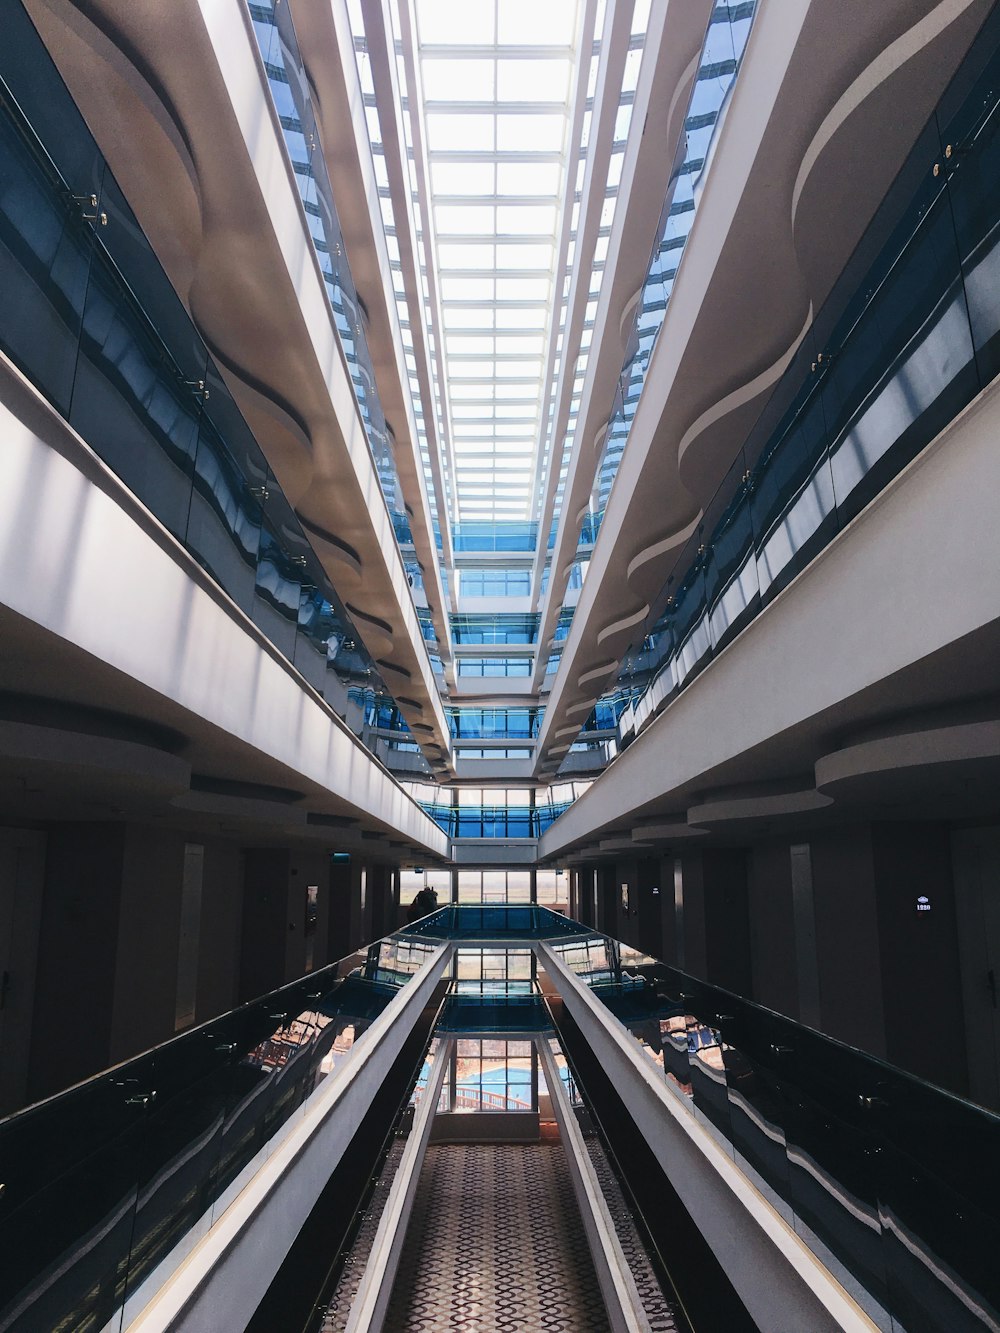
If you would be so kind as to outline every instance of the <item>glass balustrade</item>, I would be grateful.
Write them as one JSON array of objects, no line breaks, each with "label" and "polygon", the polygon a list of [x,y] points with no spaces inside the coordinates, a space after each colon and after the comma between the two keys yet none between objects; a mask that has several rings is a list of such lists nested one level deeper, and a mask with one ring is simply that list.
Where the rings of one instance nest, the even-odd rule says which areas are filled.
[{"label": "glass balustrade", "polygon": [[996,376],[1000,360],[1000,15],[992,15],[780,381],[658,596],[643,643],[628,654],[617,688],[632,699],[619,724],[625,739],[682,689],[848,525]]},{"label": "glass balustrade", "polygon": [[25,12],[15,3],[6,15],[0,62],[0,284],[5,295],[0,320],[0,348],[315,689],[360,733],[364,715],[348,706],[355,691],[385,692],[377,670],[205,345],[173,290]]},{"label": "glass balustrade", "polygon": [[704,1127],[885,1333],[962,1333],[1000,1327],[1000,1279],[995,1261],[1000,1244],[1000,1116],[738,996],[665,965],[604,935],[549,944],[558,961],[591,989],[678,1106]]},{"label": "glass balustrade", "polygon": [[0,1326],[25,1333],[43,1329],[105,1327],[155,1272],[158,1286],[225,1209],[274,1149],[280,1133],[348,1059],[385,1006],[432,960],[436,946],[417,938],[393,936],[213,1020],[77,1086],[0,1121],[0,1158],[3,1186],[0,1196]]}]

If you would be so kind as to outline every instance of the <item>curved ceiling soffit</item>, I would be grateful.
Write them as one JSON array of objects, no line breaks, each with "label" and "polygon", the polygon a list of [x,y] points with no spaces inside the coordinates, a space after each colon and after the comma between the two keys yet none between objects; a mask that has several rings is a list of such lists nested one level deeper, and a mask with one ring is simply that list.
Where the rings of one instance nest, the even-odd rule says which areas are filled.
[{"label": "curved ceiling soffit", "polygon": [[617,670],[620,665],[620,659],[611,659],[585,672],[577,678],[577,688],[584,689],[589,684],[602,682],[613,672]]},{"label": "curved ceiling soffit", "polygon": [[353,585],[359,587],[364,571],[363,561],[357,551],[311,518],[300,509],[296,509],[296,517],[312,538],[323,544],[323,547],[348,575]]},{"label": "curved ceiling soffit", "polygon": [[[26,0],[26,7],[49,47],[60,52],[59,69],[75,94],[82,92],[77,78],[89,79],[87,71],[96,68],[104,71],[99,80],[106,109],[113,110],[119,122],[125,119],[123,109],[129,101],[130,138],[134,141],[154,127],[162,147],[168,147],[186,182],[188,195],[187,217],[178,216],[177,200],[169,226],[188,243],[204,230],[204,198],[194,148],[174,100],[166,87],[119,22],[91,0],[80,0],[75,4],[60,3],[56,0]],[[173,271],[170,279],[184,300],[191,274]],[[143,157],[133,159],[140,167]]]},{"label": "curved ceiling soffit", "polygon": [[897,778],[906,771],[918,772],[1000,760],[1000,722],[995,721],[930,728],[860,742],[822,756],[815,762],[815,781],[817,790],[839,797],[864,780],[886,777]]},{"label": "curved ceiling soffit", "polygon": [[626,581],[630,583],[635,576],[646,576],[650,563],[659,561],[664,557],[678,550],[692,536],[703,514],[700,510],[682,526],[673,530],[638,552],[629,562],[626,568]]},{"label": "curved ceiling soffit", "polygon": [[974,4],[977,0],[940,0],[935,7],[881,51],[869,65],[853,80],[824,118],[805,152],[793,187],[790,216],[794,235],[799,203],[805,186],[823,151],[840,129],[861,104],[909,60],[923,50]]},{"label": "curved ceiling soffit", "polygon": [[599,695],[592,695],[587,698],[576,703],[568,707],[566,711],[567,716],[576,716],[581,714],[588,715],[598,701]]},{"label": "curved ceiling soffit", "polygon": [[623,351],[629,340],[633,330],[626,331],[625,324],[630,314],[634,311],[642,296],[645,288],[645,279],[625,302],[618,319],[619,342]]},{"label": "curved ceiling soffit", "polygon": [[609,623],[599,631],[596,640],[598,645],[603,645],[611,638],[626,631],[630,631],[643,622],[650,612],[650,607],[649,603],[644,603],[639,609],[626,616]]},{"label": "curved ceiling soffit", "polygon": [[803,324],[788,346],[773,362],[752,378],[726,395],[700,414],[684,433],[678,446],[678,466],[682,469],[684,460],[702,435],[732,413],[746,406],[769,389],[778,381],[800,345],[813,321],[813,307],[810,301]]},{"label": "curved ceiling soffit", "polygon": [[[909,60],[922,51],[973,5],[977,0],[940,0],[936,6],[880,52],[850,84],[827,113],[804,151],[792,189],[789,210],[790,259],[806,293],[810,291],[809,270],[809,245],[797,224],[803,193],[824,149],[830,145],[855,112]],[[678,449],[678,469],[696,489],[696,474],[701,454],[710,453],[726,418],[750,405],[763,394],[778,380],[813,322],[816,294],[813,290],[802,326],[783,353],[770,365],[703,411],[686,429]]]},{"label": "curved ceiling soffit", "polygon": [[306,495],[315,477],[313,433],[308,423],[291,402],[269,384],[262,381],[247,368],[235,361],[215,340],[211,330],[198,318],[196,293],[192,298],[191,317],[213,359],[227,374],[227,380],[256,439],[267,443],[267,461],[280,480],[286,498],[294,508],[298,508],[302,497]]},{"label": "curved ceiling soffit", "polygon": [[573,725],[558,727],[554,733],[556,740],[575,737],[579,731],[579,725]]},{"label": "curved ceiling soffit", "polygon": [[[185,237],[183,248],[171,244],[171,256],[184,249],[187,273],[179,275],[176,262],[170,264],[170,278],[214,360],[247,391],[240,404],[245,412],[265,409],[259,420],[269,423],[268,442],[278,456],[268,460],[280,467],[282,484],[293,504],[310,483],[311,431],[302,417],[267,377],[228,350],[219,334],[244,321],[232,321],[231,290],[246,292],[246,264],[235,256],[231,231],[218,236],[211,224],[214,177],[207,172],[207,189],[198,166],[197,132],[190,132],[167,82],[143,53],[142,43],[133,39],[127,25],[94,0],[56,9],[50,0],[44,0],[44,10],[64,28],[56,44],[64,46],[68,31],[108,73],[105,84],[113,82],[120,94],[115,101],[119,116],[125,100],[140,123],[155,125],[162,140],[169,148],[190,193],[187,206],[174,187],[170,193],[171,209],[164,215],[162,186],[157,192],[159,216],[174,234]],[[148,45],[149,6],[129,6],[123,13],[138,16],[144,26],[143,41]],[[117,175],[123,167],[127,194],[133,158],[111,164]],[[273,360],[269,340],[256,359],[262,368]],[[38,5],[30,5],[44,28],[49,28]],[[228,268],[233,272],[221,290],[219,278]]]}]

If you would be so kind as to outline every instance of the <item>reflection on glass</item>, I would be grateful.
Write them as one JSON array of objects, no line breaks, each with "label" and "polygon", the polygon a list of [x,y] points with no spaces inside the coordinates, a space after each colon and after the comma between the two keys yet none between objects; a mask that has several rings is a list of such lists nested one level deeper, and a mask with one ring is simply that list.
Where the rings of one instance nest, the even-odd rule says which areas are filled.
[{"label": "reflection on glass", "polygon": [[661,1072],[667,1090],[715,1139],[882,1329],[915,1328],[941,1333],[1000,1326],[1000,1285],[986,1252],[1000,1241],[995,1172],[983,1183],[983,1163],[1000,1161],[1000,1117],[732,994],[666,966],[607,937],[595,934],[549,945],[561,965],[588,987],[620,1024],[630,1047]]}]

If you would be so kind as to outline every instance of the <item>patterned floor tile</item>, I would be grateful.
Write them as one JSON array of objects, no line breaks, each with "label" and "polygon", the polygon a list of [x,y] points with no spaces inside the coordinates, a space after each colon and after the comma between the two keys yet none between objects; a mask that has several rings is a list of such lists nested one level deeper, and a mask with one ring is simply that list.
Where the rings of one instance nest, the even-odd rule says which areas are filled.
[{"label": "patterned floor tile", "polygon": [[441,1144],[428,1147],[385,1327],[387,1333],[501,1333],[603,1333],[609,1326],[560,1143],[537,1144]]}]

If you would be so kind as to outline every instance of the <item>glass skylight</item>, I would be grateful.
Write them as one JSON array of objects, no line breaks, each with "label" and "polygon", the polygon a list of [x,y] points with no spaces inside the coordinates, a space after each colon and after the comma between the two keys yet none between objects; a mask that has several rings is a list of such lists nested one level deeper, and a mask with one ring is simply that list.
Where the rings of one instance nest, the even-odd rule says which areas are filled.
[{"label": "glass skylight", "polygon": [[421,122],[432,196],[428,218],[433,234],[422,238],[437,271],[443,321],[440,353],[445,366],[446,410],[452,425],[455,470],[452,518],[530,518],[535,506],[535,477],[547,352],[562,282],[555,269],[567,181],[572,79],[582,6],[572,0],[415,0],[417,47],[423,106],[408,108]]}]

